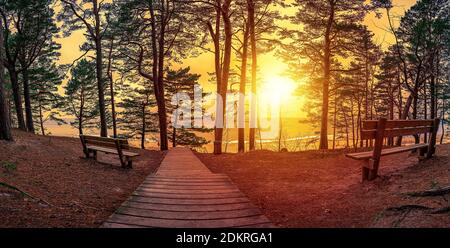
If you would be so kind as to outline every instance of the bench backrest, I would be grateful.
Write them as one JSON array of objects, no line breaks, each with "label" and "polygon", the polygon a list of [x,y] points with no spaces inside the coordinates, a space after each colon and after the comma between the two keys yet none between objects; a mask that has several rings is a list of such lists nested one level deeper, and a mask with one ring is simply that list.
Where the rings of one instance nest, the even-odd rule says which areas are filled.
[{"label": "bench backrest", "polygon": [[124,150],[128,150],[130,148],[129,145],[128,141],[125,139],[110,138],[104,137],[92,136],[84,135],[80,135],[80,138],[83,144],[85,145],[89,144],[102,147],[116,148]]},{"label": "bench backrest", "polygon": [[361,132],[361,139],[364,140],[377,139],[377,135],[379,135],[383,138],[389,138],[401,136],[412,135],[427,133],[431,133],[436,132],[439,124],[439,119],[431,120],[391,120],[381,119],[379,120],[371,120],[363,121],[363,125]]}]

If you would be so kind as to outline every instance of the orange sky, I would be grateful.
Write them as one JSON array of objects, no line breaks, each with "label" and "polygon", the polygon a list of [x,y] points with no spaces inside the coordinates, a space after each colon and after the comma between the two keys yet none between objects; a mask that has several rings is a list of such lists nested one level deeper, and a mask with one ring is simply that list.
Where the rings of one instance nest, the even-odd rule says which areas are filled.
[{"label": "orange sky", "polygon": [[[190,66],[193,73],[197,73],[202,75],[200,80],[204,87],[211,90],[214,86],[208,83],[208,77],[207,72],[212,72],[214,69],[214,62],[212,54],[205,53],[197,57],[188,59],[184,61],[182,66]],[[79,47],[84,40],[83,31],[75,32],[69,37],[59,39],[58,42],[62,44],[60,63],[71,63],[82,54],[79,50]],[[382,20],[375,18],[374,14],[370,14],[366,19],[365,23],[369,26],[370,30],[375,33],[375,41],[379,44],[381,44],[384,48],[393,43],[393,35],[386,31],[388,27],[387,19],[383,16]],[[286,65],[272,53],[268,53],[260,56],[258,62],[260,70],[263,73],[262,78],[269,78],[279,76],[286,69]],[[299,107],[298,107],[304,99],[302,96],[294,96],[289,103],[295,107],[286,108],[285,116],[292,116],[301,117],[302,114]],[[395,7],[392,12],[396,16],[400,16],[412,5],[417,1],[413,0],[393,0]]]}]

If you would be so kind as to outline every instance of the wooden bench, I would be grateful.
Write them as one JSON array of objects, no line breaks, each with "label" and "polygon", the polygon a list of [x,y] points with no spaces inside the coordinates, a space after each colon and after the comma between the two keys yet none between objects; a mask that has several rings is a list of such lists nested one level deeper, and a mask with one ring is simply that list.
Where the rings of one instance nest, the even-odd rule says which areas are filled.
[{"label": "wooden bench", "polygon": [[[382,118],[377,121],[375,120],[363,121],[363,126],[361,130],[361,140],[375,140],[373,151],[346,154],[347,157],[357,160],[363,161],[362,172],[362,180],[374,180],[377,176],[381,157],[393,154],[411,151],[415,151],[419,150],[419,158],[431,158],[435,151],[437,131],[438,131],[440,121],[439,119],[431,120],[389,120]],[[383,149],[383,145],[385,138],[391,138],[412,135],[424,134],[425,133],[430,133],[428,143],[415,144],[411,145]]]},{"label": "wooden bench", "polygon": [[86,158],[90,158],[92,152],[92,157],[97,160],[97,152],[99,151],[108,154],[118,154],[121,164],[123,168],[132,168],[132,159],[140,154],[129,151],[130,148],[127,139],[120,139],[101,137],[94,136],[80,135],[80,139],[83,147],[83,151],[86,157]]}]

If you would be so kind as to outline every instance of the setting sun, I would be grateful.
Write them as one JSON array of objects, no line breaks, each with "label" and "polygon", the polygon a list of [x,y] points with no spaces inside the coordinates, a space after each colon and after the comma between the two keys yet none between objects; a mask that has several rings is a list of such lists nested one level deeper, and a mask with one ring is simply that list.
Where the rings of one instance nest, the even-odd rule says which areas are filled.
[{"label": "setting sun", "polygon": [[287,100],[291,97],[294,90],[296,86],[295,82],[291,79],[286,77],[278,76],[274,76],[267,79],[262,86],[260,92],[261,97],[263,102],[269,101],[270,103],[275,104],[279,103],[280,101],[285,102],[289,101]]}]

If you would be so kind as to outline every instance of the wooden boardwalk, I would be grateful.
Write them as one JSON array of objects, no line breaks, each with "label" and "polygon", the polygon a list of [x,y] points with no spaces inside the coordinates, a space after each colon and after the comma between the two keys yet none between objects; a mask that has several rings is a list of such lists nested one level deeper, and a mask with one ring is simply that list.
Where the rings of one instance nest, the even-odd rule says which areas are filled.
[{"label": "wooden boardwalk", "polygon": [[156,174],[149,176],[132,195],[102,226],[107,228],[124,227],[131,227],[195,228],[244,227],[273,227],[272,223],[249,200],[231,181],[226,175],[213,173],[187,148],[174,148],[169,151]]}]

